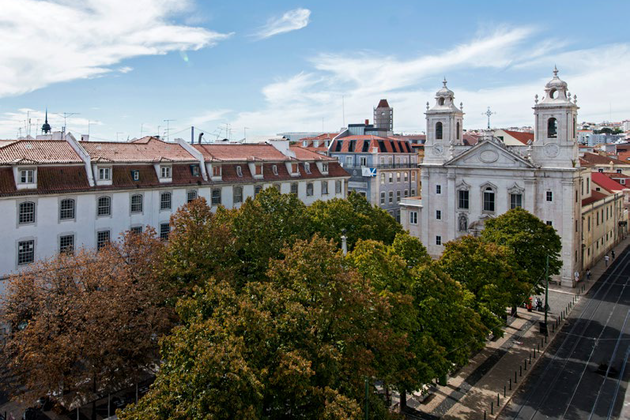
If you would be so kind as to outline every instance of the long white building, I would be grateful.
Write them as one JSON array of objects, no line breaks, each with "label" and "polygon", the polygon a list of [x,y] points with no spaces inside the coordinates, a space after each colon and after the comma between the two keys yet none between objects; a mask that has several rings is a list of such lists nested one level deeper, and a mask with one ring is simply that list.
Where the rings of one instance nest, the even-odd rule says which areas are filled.
[{"label": "long white building", "polygon": [[[445,243],[461,236],[480,232],[488,218],[495,217],[515,207],[522,207],[556,229],[561,238],[563,266],[559,278],[564,286],[575,286],[575,273],[587,268],[583,262],[592,260],[591,251],[584,243],[582,231],[586,211],[590,212],[593,203],[589,170],[580,166],[576,133],[578,100],[569,93],[567,84],[558,77],[556,68],[552,80],[546,84],[544,96],[539,100],[537,94],[534,105],[535,129],[533,141],[510,145],[489,133],[474,146],[465,145],[463,141],[463,112],[455,105],[453,92],[444,85],[436,94],[435,106],[426,110],[427,136],[424,161],[421,166],[422,186],[421,197],[404,199],[401,204],[401,222],[411,234],[420,238],[432,256],[437,257],[443,252]],[[619,240],[625,215],[621,193],[597,210],[614,228],[601,239],[601,247],[607,250]],[[601,255],[600,248],[591,250]]]},{"label": "long white building", "polygon": [[37,260],[80,247],[100,247],[126,230],[140,230],[152,225],[163,238],[168,237],[170,216],[181,206],[198,197],[204,197],[214,210],[219,204],[229,208],[239,207],[247,197],[253,197],[264,188],[274,186],[284,193],[295,193],[306,205],[318,200],[346,197],[348,174],[336,160],[299,147],[290,147],[287,141],[270,142],[266,144],[208,144],[190,145],[180,139],[177,143],[169,143],[150,136],[131,142],[106,142],[76,141],[72,135],[67,135],[65,140],[21,140],[0,142],[0,230],[2,238],[0,245],[0,279]]}]

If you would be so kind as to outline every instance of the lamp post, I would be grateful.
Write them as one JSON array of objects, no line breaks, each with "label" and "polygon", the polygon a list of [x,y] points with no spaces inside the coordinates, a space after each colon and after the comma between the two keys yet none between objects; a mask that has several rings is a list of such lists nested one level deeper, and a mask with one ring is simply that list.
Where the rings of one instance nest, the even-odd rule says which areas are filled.
[{"label": "lamp post", "polygon": [[548,274],[549,268],[549,256],[548,253],[546,257],[545,274],[545,297],[544,318],[544,322],[540,324],[540,332],[546,336],[548,333],[547,325],[548,313],[548,290],[549,278]]}]

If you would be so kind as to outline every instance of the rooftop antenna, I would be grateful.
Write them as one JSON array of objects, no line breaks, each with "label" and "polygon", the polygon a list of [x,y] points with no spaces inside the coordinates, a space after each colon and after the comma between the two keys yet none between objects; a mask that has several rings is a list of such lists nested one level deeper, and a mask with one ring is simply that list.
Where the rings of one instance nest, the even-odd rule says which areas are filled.
[{"label": "rooftop antenna", "polygon": [[487,120],[488,120],[487,124],[487,128],[491,130],[491,126],[490,119],[492,115],[496,114],[496,112],[492,112],[490,108],[491,107],[488,107],[486,112],[485,112],[481,114],[487,116]]},{"label": "rooftop antenna", "polygon": [[170,129],[170,122],[173,121],[177,121],[174,119],[165,119],[164,122],[166,122],[167,126],[165,133],[166,133],[166,141],[169,141]]},{"label": "rooftop antenna", "polygon": [[62,128],[62,132],[65,134],[67,127],[67,117],[75,115],[80,115],[80,113],[74,112],[63,112],[63,114],[59,114],[57,115],[62,115],[64,119],[64,125]]},{"label": "rooftop antenna", "polygon": [[243,128],[244,130],[244,142],[246,142],[246,132],[248,128],[249,130],[249,127],[245,127]]}]

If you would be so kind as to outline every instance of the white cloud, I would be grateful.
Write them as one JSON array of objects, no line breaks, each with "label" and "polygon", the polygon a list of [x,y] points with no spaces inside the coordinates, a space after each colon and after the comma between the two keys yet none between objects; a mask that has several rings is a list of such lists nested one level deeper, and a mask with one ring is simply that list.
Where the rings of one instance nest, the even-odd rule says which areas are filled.
[{"label": "white cloud", "polygon": [[[0,115],[0,128],[1,138],[10,139],[15,139],[20,135],[25,136],[29,134],[34,137],[39,134],[46,117],[45,112],[28,108],[22,108],[12,112],[6,112]],[[70,116],[65,119],[67,126],[67,131],[71,132],[79,139],[81,134],[88,134],[88,125],[93,129],[97,126],[102,126],[105,124],[98,120],[89,120],[85,118],[74,116]],[[48,120],[54,131],[59,131],[64,124],[64,119],[62,115],[48,112]]]},{"label": "white cloud", "polygon": [[296,8],[298,9],[291,10],[285,13],[280,17],[276,17],[269,19],[267,23],[256,32],[253,36],[260,40],[284,33],[304,28],[308,25],[311,12],[310,10],[302,8]]},{"label": "white cloud", "polygon": [[[2,13],[0,23],[0,97],[22,94],[55,83],[98,76],[111,71],[113,66],[126,59],[139,56],[165,54],[171,51],[197,49],[214,45],[230,36],[201,28],[174,24],[170,21],[173,16],[189,11],[189,0],[2,0]],[[132,68],[122,67],[118,71],[124,73]]]},{"label": "white cloud", "polygon": [[[419,55],[403,59],[392,56],[380,56],[374,52],[365,52],[352,55],[322,54],[311,59],[313,68],[267,85],[261,91],[267,104],[259,109],[231,114],[230,122],[236,131],[245,125],[252,134],[272,134],[285,131],[318,131],[322,129],[333,131],[339,129],[343,124],[342,94],[345,98],[345,122],[349,123],[372,119],[372,107],[385,97],[394,108],[394,127],[399,132],[419,132],[425,129],[424,111],[427,100],[433,105],[435,92],[441,87],[442,76],[459,81],[448,84],[455,93],[457,103],[464,101],[465,128],[484,128],[487,119],[482,114],[489,105],[497,114],[492,117],[492,126],[506,126],[533,125],[534,94],[544,95],[544,85],[551,77],[554,64],[561,70],[560,76],[568,82],[571,92],[579,94],[580,120],[625,119],[630,117],[630,86],[626,80],[626,70],[630,65],[630,44],[602,45],[589,50],[569,49],[568,43],[557,39],[541,39],[533,27],[499,28],[498,30],[436,54]],[[496,75],[488,85],[488,74]]]}]

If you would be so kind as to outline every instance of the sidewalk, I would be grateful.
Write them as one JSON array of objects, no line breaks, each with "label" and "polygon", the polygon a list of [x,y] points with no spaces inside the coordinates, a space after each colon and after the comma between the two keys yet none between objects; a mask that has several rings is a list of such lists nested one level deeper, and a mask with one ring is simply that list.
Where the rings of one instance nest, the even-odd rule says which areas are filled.
[{"label": "sidewalk", "polygon": [[[433,395],[421,402],[414,398],[410,398],[408,405],[421,413],[420,418],[441,418],[451,420],[467,419],[474,420],[483,419],[485,410],[487,420],[495,419],[531,370],[531,366],[539,360],[541,354],[554,339],[558,329],[551,327],[561,316],[561,312],[572,308],[582,294],[586,293],[607,268],[603,259],[591,268],[591,281],[581,281],[575,289],[549,285],[548,337],[546,344],[543,336],[539,331],[539,322],[544,320],[544,313],[519,308],[518,317],[511,320],[505,330],[504,338],[491,342],[449,381],[446,386],[436,386]],[[630,243],[629,237],[613,248],[618,256]],[[567,317],[564,313],[562,320]]]}]

